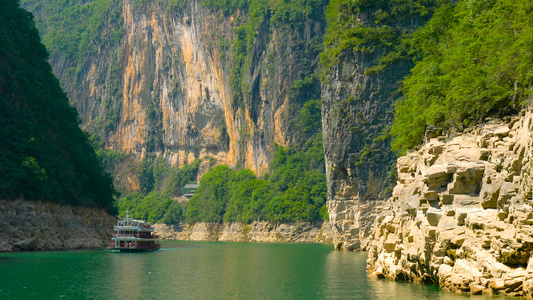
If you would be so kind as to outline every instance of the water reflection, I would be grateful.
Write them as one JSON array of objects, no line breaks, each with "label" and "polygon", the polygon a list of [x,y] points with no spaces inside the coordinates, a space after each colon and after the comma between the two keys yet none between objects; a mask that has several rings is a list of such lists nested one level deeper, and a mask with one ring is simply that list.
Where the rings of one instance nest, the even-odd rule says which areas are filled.
[{"label": "water reflection", "polygon": [[[228,243],[204,242],[166,242],[161,251],[150,253],[107,253],[103,251],[79,251],[0,254],[0,299],[193,299],[410,299],[465,299],[469,297],[441,291],[435,286],[427,286],[378,280],[368,280],[366,272],[366,254],[359,252],[345,252],[333,251],[331,245]],[[486,296],[473,297],[473,299],[491,299]]]},{"label": "water reflection", "polygon": [[147,277],[152,273],[149,271],[145,270],[146,264],[146,259],[145,255],[133,253],[108,253],[108,257],[109,263],[103,271],[106,273],[103,275],[113,282],[114,289],[109,292],[114,293],[115,298],[120,299],[137,299],[142,293],[144,286],[148,281]]},{"label": "water reflection", "polygon": [[336,251],[328,254],[325,261],[326,265],[327,282],[326,286],[328,299],[344,299],[349,294],[353,295],[353,299],[398,299],[402,300],[425,299],[440,299],[444,300],[473,299],[477,300],[488,299],[494,300],[500,298],[486,295],[460,295],[446,291],[440,291],[438,285],[423,285],[404,282],[395,282],[387,280],[372,279],[368,279],[366,271],[366,264],[367,254],[364,252],[354,252]]},{"label": "water reflection", "polygon": [[365,283],[367,282],[365,269],[366,265],[365,259],[366,255],[360,252],[332,251],[327,256],[325,260],[326,270],[326,283],[324,287],[326,291],[325,293],[328,299],[344,299],[348,295],[352,296],[355,299],[373,299],[372,291]]}]

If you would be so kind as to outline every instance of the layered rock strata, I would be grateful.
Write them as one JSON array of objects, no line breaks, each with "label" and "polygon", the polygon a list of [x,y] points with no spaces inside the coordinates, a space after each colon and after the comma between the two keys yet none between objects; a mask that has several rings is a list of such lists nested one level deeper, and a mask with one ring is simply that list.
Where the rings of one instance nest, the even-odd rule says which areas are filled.
[{"label": "layered rock strata", "polygon": [[303,243],[331,243],[331,232],[328,230],[329,226],[320,226],[323,224],[304,222],[299,222],[291,224],[275,224],[264,221],[256,221],[250,224],[234,223],[214,224],[216,223],[199,223],[192,225],[175,225],[155,224],[156,233],[163,239],[176,240],[201,241],[238,241],[261,242],[280,242]]},{"label": "layered rock strata", "polygon": [[0,200],[0,252],[4,252],[24,250],[55,250],[89,248],[101,248],[107,244],[113,232],[113,227],[116,222],[116,217],[108,215],[104,210],[84,207],[75,207],[46,202],[18,200]]},{"label": "layered rock strata", "polygon": [[500,294],[533,297],[533,193],[532,164],[533,138],[533,113],[531,108],[517,116],[489,122],[452,138],[437,137],[429,139],[422,148],[397,159],[398,182],[392,195],[375,222],[373,230],[374,240],[369,248],[368,269],[372,276],[426,283],[438,283],[442,288],[460,293],[483,294]]}]

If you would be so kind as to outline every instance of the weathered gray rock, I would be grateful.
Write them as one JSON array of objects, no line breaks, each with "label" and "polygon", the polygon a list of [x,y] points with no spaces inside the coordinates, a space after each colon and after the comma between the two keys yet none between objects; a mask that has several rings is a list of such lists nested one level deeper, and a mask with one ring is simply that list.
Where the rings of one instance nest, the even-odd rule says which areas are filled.
[{"label": "weathered gray rock", "polygon": [[[393,118],[393,105],[400,95],[395,92],[401,79],[408,74],[413,62],[402,60],[398,60],[380,72],[366,72],[378,64],[381,50],[369,53],[348,49],[341,53],[337,63],[325,70],[326,77],[322,86],[322,117],[323,139],[326,168],[328,202],[328,214],[335,217],[330,220],[336,234],[335,241],[336,249],[349,250],[361,250],[366,248],[371,238],[370,230],[373,218],[390,192],[387,187],[393,185],[388,176],[391,166],[396,158],[390,147],[390,140],[382,138],[384,130],[390,125]],[[409,156],[402,158],[405,162],[398,162],[398,169],[405,167],[406,177],[399,178],[400,182],[408,180],[411,175],[408,162]],[[353,23],[373,23],[372,18],[365,12],[360,12]],[[442,145],[435,144],[433,152],[427,159],[438,154]],[[413,19],[408,30],[412,29],[422,23]],[[355,236],[349,232],[354,225],[360,230]],[[337,205],[344,201],[347,205]]]},{"label": "weathered gray rock", "polygon": [[104,247],[108,243],[113,231],[113,227],[116,222],[116,217],[108,215],[104,210],[82,207],[75,207],[46,202],[18,200],[0,200],[0,252],[27,250],[58,250],[65,249],[98,248]]},{"label": "weathered gray rock", "polygon": [[496,294],[533,297],[533,195],[532,156],[526,153],[533,153],[533,112],[531,108],[523,112],[521,118],[513,118],[511,123],[493,120],[488,124],[453,137],[447,137],[445,144],[432,139],[419,150],[398,159],[398,183],[394,190],[393,195],[383,207],[382,214],[376,218],[373,229],[374,240],[369,246],[368,271],[373,273],[379,270],[379,275],[385,278],[437,283],[443,288],[460,293],[483,294]]}]

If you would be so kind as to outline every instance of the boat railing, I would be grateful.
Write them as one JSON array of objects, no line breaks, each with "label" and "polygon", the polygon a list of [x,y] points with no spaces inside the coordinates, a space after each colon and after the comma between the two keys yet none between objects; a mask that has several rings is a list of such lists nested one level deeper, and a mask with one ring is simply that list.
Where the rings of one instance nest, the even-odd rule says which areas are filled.
[{"label": "boat railing", "polygon": [[158,235],[154,235],[146,234],[140,233],[142,234],[137,233],[135,234],[113,234],[112,237],[115,238],[119,238],[123,237],[130,238],[128,237],[141,238],[151,238],[158,239],[161,237]]},{"label": "boat railing", "polygon": [[113,234],[112,237],[139,237],[139,234]]}]

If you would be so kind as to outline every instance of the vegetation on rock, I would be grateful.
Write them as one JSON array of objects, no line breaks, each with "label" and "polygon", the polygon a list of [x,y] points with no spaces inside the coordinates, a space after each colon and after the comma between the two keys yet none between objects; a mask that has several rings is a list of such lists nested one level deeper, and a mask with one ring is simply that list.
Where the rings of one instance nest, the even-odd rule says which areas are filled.
[{"label": "vegetation on rock", "polygon": [[417,31],[409,41],[411,54],[415,59],[416,65],[403,83],[403,91],[405,98],[396,105],[396,113],[392,132],[395,137],[392,148],[403,153],[421,142],[427,125],[434,125],[443,130],[454,128],[460,129],[479,123],[487,117],[508,115],[519,110],[530,96],[533,83],[533,55],[530,48],[533,43],[533,5],[530,1],[516,0],[491,1],[458,1],[455,5],[447,4],[439,8],[429,22]]},{"label": "vegetation on rock", "polygon": [[407,52],[405,41],[419,25],[429,19],[433,10],[443,0],[400,0],[396,1],[386,0],[374,0],[370,1],[358,0],[332,0],[326,11],[327,32],[324,38],[325,49],[322,55],[321,61],[325,72],[329,72],[331,67],[337,64],[341,55],[345,51],[354,51],[376,56],[379,64],[371,67],[370,72],[379,71],[399,59],[405,59]]},{"label": "vegetation on rock", "polygon": [[139,191],[126,194],[118,200],[119,217],[124,217],[128,210],[131,217],[147,220],[151,222],[160,222],[168,224],[179,223],[185,221],[185,213],[187,209],[187,201],[177,201],[178,197],[183,196],[184,192],[183,188],[188,183],[196,182],[200,160],[197,160],[191,164],[186,164],[180,168],[176,166],[170,166],[163,157],[159,157],[150,156],[138,164],[136,169],[132,173],[139,177],[140,186]]},{"label": "vegetation on rock", "polygon": [[263,178],[258,178],[249,170],[234,171],[225,166],[217,166],[202,177],[199,188],[187,206],[187,223],[234,221],[248,223],[258,220],[264,220],[278,222],[307,221],[318,221],[327,218],[327,212],[325,208],[326,194],[326,184],[322,138],[320,123],[320,100],[309,100],[299,112],[294,122],[294,130],[300,133],[300,139],[293,148],[277,147],[274,157],[270,165],[270,172]]}]

